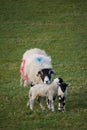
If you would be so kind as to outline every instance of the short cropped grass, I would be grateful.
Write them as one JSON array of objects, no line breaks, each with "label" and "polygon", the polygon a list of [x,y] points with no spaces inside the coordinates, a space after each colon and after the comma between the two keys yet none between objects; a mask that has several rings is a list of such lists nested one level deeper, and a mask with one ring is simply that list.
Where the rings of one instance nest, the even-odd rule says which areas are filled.
[{"label": "short cropped grass", "polygon": [[[0,130],[87,130],[87,1],[85,0],[6,0],[0,0]],[[55,107],[55,112],[52,112],[47,109],[44,111],[41,110],[36,100],[35,103],[33,112],[27,107],[28,95],[29,87],[25,88],[21,87],[19,82],[20,80],[20,74],[19,70],[23,53],[27,50],[32,48],[36,48],[36,47],[44,50],[50,55],[52,59],[53,68],[57,74],[53,77],[61,77],[71,85],[68,89],[68,94],[66,102],[66,113],[58,112],[57,108],[58,104],[56,98]],[[46,107],[45,100],[43,98],[45,107]]]}]

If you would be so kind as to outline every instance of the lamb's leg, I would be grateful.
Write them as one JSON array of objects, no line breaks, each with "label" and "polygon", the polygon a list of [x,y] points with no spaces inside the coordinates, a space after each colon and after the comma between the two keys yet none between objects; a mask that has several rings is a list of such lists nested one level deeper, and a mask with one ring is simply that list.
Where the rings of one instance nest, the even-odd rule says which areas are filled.
[{"label": "lamb's leg", "polygon": [[42,104],[42,97],[38,97],[38,101],[40,106],[42,110],[45,110],[44,106]]},{"label": "lamb's leg", "polygon": [[63,111],[65,111],[65,104],[66,98],[64,96],[63,100],[63,104],[62,102],[63,107]]},{"label": "lamb's leg", "polygon": [[48,109],[51,109],[51,100],[48,99],[47,103],[48,101],[47,107],[48,105]]},{"label": "lamb's leg", "polygon": [[33,110],[34,100],[30,99],[29,102],[30,109]]},{"label": "lamb's leg", "polygon": [[58,106],[58,110],[61,111],[65,111],[65,97],[61,98],[63,97],[59,96],[58,97],[59,102]]},{"label": "lamb's leg", "polygon": [[58,110],[61,111],[62,110],[61,106],[61,102],[62,100],[61,96],[58,96],[59,103],[58,104]]},{"label": "lamb's leg", "polygon": [[51,108],[53,113],[55,111],[54,106],[54,102],[55,101],[51,100]]},{"label": "lamb's leg", "polygon": [[47,96],[46,98],[46,103],[49,109],[50,104],[49,106],[49,100]]},{"label": "lamb's leg", "polygon": [[48,97],[49,101],[49,105],[48,108],[52,110],[53,113],[55,111],[54,107],[54,104],[53,97],[51,96]]},{"label": "lamb's leg", "polygon": [[28,100],[27,105],[28,108],[30,104]]}]

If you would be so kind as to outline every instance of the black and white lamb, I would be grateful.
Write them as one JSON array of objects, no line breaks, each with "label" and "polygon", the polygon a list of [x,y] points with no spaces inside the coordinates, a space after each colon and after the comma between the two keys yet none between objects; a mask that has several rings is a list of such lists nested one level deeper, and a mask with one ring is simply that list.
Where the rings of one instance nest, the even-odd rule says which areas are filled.
[{"label": "black and white lamb", "polygon": [[20,69],[21,77],[20,82],[21,86],[23,83],[24,87],[28,85],[29,83],[31,86],[36,84],[43,83],[49,84],[51,81],[52,74],[54,74],[54,72],[52,68],[51,57],[48,56],[45,51],[42,50],[37,48],[32,49],[28,50],[27,50],[23,55],[22,61]]},{"label": "black and white lamb", "polygon": [[59,78],[59,82],[60,84],[58,88],[58,99],[59,101],[58,106],[58,110],[61,111],[65,111],[65,105],[66,101],[65,103],[67,94],[67,88],[68,84],[64,82],[62,78]]}]

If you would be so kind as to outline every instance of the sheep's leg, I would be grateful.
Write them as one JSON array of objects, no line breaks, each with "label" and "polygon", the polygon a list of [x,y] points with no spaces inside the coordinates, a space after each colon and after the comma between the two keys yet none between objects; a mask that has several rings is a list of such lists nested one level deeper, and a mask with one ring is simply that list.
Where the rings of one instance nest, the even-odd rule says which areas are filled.
[{"label": "sheep's leg", "polygon": [[59,96],[58,97],[59,102],[58,106],[58,110],[61,111],[65,111],[65,97],[61,98],[63,97]]},{"label": "sheep's leg", "polygon": [[47,98],[49,99],[49,103],[48,108],[52,110],[53,113],[55,109],[54,108],[54,103],[53,98],[54,97],[50,96]]},{"label": "sheep's leg", "polygon": [[65,102],[66,98],[64,96],[63,100],[63,104],[62,102],[63,107],[63,111],[65,111]]},{"label": "sheep's leg", "polygon": [[[46,102],[49,109],[51,109],[51,103],[48,98],[47,96],[46,98]],[[55,95],[53,98],[53,103],[55,101],[56,97]]]},{"label": "sheep's leg", "polygon": [[51,109],[51,100],[48,99],[47,103],[48,101],[48,109]]},{"label": "sheep's leg", "polygon": [[21,87],[24,83],[24,87],[26,87],[28,83],[27,80],[23,80],[22,75],[20,81],[20,85]]},{"label": "sheep's leg", "polygon": [[30,109],[33,110],[34,100],[30,99],[29,102]]},{"label": "sheep's leg", "polygon": [[54,102],[55,101],[51,100],[51,108],[53,113],[55,111],[54,106]]},{"label": "sheep's leg", "polygon": [[42,110],[45,110],[44,106],[42,104],[42,97],[38,97],[38,101],[40,106]]},{"label": "sheep's leg", "polygon": [[49,100],[46,96],[46,103],[48,107],[49,101]]},{"label": "sheep's leg", "polygon": [[62,100],[61,96],[58,96],[59,103],[58,104],[58,110],[61,111],[62,110],[61,106],[61,102]]},{"label": "sheep's leg", "polygon": [[21,75],[20,82],[20,86],[22,86],[24,82],[22,77]]},{"label": "sheep's leg", "polygon": [[26,87],[28,83],[28,81],[26,80],[24,80],[24,87]]},{"label": "sheep's leg", "polygon": [[57,95],[56,95],[53,97],[53,101],[55,101]]},{"label": "sheep's leg", "polygon": [[61,107],[61,103],[59,102],[58,106],[58,110],[61,111],[62,110]]},{"label": "sheep's leg", "polygon": [[50,104],[49,106],[49,100],[47,96],[46,98],[46,103],[49,109]]},{"label": "sheep's leg", "polygon": [[28,100],[27,105],[28,108],[30,104]]}]

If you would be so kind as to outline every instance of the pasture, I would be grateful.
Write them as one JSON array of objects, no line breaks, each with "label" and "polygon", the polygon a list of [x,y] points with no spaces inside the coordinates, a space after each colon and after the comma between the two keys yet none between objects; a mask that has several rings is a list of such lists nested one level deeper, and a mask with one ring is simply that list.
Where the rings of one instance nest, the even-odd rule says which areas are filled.
[{"label": "pasture", "polygon": [[[0,0],[0,130],[87,130],[87,1],[85,0],[6,0]],[[56,73],[55,77],[61,77],[67,82],[71,84],[68,88],[68,94],[66,104],[66,113],[58,112],[57,107],[58,103],[56,98],[55,107],[56,111],[52,112],[49,110],[42,111],[36,100],[34,107],[34,112],[27,108],[28,95],[29,87],[25,88],[20,86],[20,74],[19,70],[23,53],[27,50],[36,47],[45,50],[50,57],[51,55],[53,67]],[[46,107],[45,101],[44,103],[45,107]]]}]

